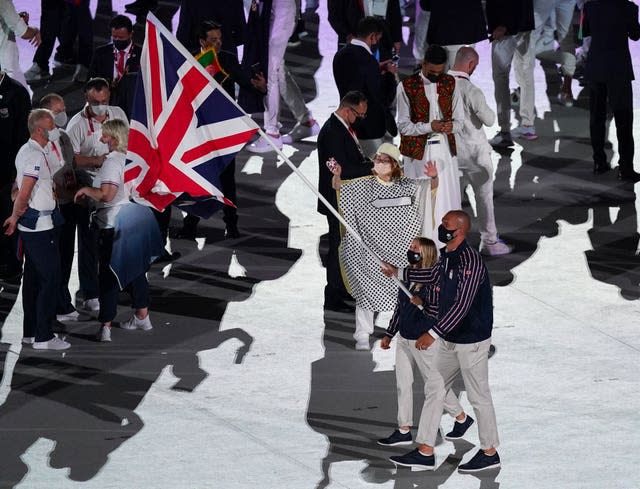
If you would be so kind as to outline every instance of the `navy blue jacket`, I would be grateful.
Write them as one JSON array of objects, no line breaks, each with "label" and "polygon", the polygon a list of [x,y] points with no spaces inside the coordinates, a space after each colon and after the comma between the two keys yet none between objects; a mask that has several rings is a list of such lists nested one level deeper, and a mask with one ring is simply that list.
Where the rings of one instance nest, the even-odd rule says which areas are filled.
[{"label": "navy blue jacket", "polygon": [[436,285],[436,298],[438,306],[438,317],[432,329],[446,341],[468,344],[482,341],[491,337],[493,320],[492,292],[488,272],[477,250],[471,248],[465,240],[457,249],[449,252],[442,248],[440,258],[435,267],[426,269],[404,269],[404,279],[408,281]]},{"label": "navy blue jacket", "polygon": [[435,322],[435,318],[437,313],[436,302],[434,293],[436,289],[432,286],[423,286],[418,290],[416,290],[418,284],[414,284],[410,289],[411,293],[420,297],[423,301],[423,311],[410,302],[409,298],[403,291],[399,290],[398,295],[398,300],[395,307],[394,312],[387,329],[385,335],[393,337],[398,331],[403,338],[411,340],[417,340],[420,336],[429,331]]}]

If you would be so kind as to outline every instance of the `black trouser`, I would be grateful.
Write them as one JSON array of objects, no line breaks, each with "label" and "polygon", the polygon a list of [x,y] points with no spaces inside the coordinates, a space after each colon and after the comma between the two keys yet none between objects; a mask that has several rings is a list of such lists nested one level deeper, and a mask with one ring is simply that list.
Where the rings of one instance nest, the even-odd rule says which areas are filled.
[{"label": "black trouser", "polygon": [[24,316],[23,323],[23,337],[35,337],[35,342],[44,342],[53,338],[52,325],[55,318],[56,308],[60,283],[60,259],[57,238],[57,232],[53,229],[45,231],[29,232],[20,232],[25,259],[22,296]]},{"label": "black trouser", "polygon": [[166,246],[170,221],[171,219],[171,206],[167,206],[165,210],[161,212],[151,208],[158,224],[159,228],[162,238],[163,246]]},{"label": "black trouser", "polygon": [[61,272],[60,283],[56,313],[59,314],[67,314],[76,310],[73,306],[72,298],[68,288],[75,250],[76,222],[74,203],[60,204],[60,210],[64,219],[64,223],[60,226],[56,227],[59,245]]},{"label": "black trouser", "polygon": [[80,289],[82,297],[86,300],[98,297],[98,272],[97,234],[95,228],[91,226],[90,219],[91,212],[89,208],[76,204],[72,204],[73,215],[70,215],[70,220],[75,218],[78,234],[78,272]]},{"label": "black trouser", "polygon": [[[103,229],[98,232],[99,267],[100,303],[100,310],[98,318],[99,322],[104,323],[112,322],[116,315],[120,288],[115,275],[111,269],[110,265],[114,236],[114,229]],[[149,286],[146,278],[146,274],[144,272],[124,288],[131,294],[133,308],[137,310],[148,307],[150,302],[149,291]]]},{"label": "black trouser", "polygon": [[327,285],[325,288],[325,305],[330,305],[341,301],[348,296],[342,277],[339,260],[339,248],[341,240],[339,221],[332,215],[326,215],[329,228],[328,239],[328,251],[326,259],[326,275]]},{"label": "black trouser", "polygon": [[73,53],[76,36],[78,39],[78,56],[77,63],[83,65],[88,68],[91,61],[93,46],[93,32],[92,27],[93,21],[89,7],[89,0],[81,0],[80,5],[73,5],[73,3],[65,2],[65,13],[62,27],[61,40],[58,50],[58,56],[62,59],[68,59],[73,57]]},{"label": "black trouser", "polygon": [[593,160],[596,165],[607,165],[605,150],[607,105],[611,108],[615,121],[618,140],[619,166],[621,173],[628,173],[633,171],[634,145],[632,129],[633,125],[633,107],[632,88],[630,80],[614,80],[604,83],[591,83],[590,88],[590,132],[593,151]]},{"label": "black trouser", "polygon": [[56,38],[61,38],[62,26],[65,10],[65,2],[58,0],[41,0],[41,12],[40,29],[42,42],[38,47],[32,60],[43,70],[49,71],[49,59],[52,53]]}]

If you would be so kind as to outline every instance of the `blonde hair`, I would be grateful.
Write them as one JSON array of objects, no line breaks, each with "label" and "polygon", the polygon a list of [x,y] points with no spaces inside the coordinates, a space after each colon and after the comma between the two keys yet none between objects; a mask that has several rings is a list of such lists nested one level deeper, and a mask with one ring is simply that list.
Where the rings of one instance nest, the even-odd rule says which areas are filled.
[{"label": "blonde hair", "polygon": [[437,248],[435,244],[431,239],[423,237],[418,237],[414,239],[416,239],[419,243],[422,259],[420,266],[422,268],[428,268],[434,266],[438,259],[438,255]]},{"label": "blonde hair", "polygon": [[118,141],[116,151],[126,153],[128,144],[128,125],[125,121],[118,119],[113,119],[105,122],[102,126],[102,133],[112,137]]},{"label": "blonde hair", "polygon": [[34,109],[29,113],[27,122],[28,130],[30,134],[34,134],[36,127],[40,127],[37,123],[44,119],[54,119],[52,112],[47,109],[43,108],[37,108],[39,109]]}]

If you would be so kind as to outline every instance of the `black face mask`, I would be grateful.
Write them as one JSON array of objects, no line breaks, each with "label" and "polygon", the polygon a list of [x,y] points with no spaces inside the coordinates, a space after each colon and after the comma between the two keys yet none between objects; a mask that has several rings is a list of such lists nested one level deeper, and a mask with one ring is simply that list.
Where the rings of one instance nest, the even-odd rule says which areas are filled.
[{"label": "black face mask", "polygon": [[128,47],[131,42],[131,40],[113,40],[113,44],[115,49],[119,51],[123,51],[124,50]]},{"label": "black face mask", "polygon": [[438,228],[438,240],[443,243],[447,243],[453,240],[454,236],[455,230],[449,230],[442,224],[440,224]]},{"label": "black face mask", "polygon": [[442,77],[442,74],[438,74],[428,73],[426,77],[429,81],[433,83],[437,83]]},{"label": "black face mask", "polygon": [[422,259],[421,253],[418,253],[408,249],[407,254],[407,258],[408,262],[412,265],[420,263]]}]

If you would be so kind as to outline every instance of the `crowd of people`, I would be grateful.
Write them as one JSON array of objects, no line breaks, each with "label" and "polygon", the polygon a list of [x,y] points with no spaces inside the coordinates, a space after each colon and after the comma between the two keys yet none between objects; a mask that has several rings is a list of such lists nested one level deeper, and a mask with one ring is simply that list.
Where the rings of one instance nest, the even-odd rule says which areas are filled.
[{"label": "crowd of people", "polygon": [[[177,39],[196,56],[213,49],[219,69],[208,71],[248,113],[263,113],[264,134],[245,148],[252,153],[277,152],[285,145],[317,135],[319,212],[326,216],[329,230],[324,309],[355,314],[355,349],[369,351],[376,313],[394,311],[381,345],[384,350],[397,337],[398,429],[380,445],[411,444],[413,365],[425,380],[425,402],[416,439],[420,447],[391,461],[399,465],[433,469],[436,437],[443,409],[457,420],[445,439],[460,439],[475,420],[465,413],[450,389],[456,374],[461,373],[478,425],[481,450],[459,470],[472,472],[499,467],[497,426],[488,383],[488,359],[493,319],[490,280],[480,255],[501,256],[514,250],[499,237],[494,216],[492,147],[512,147],[515,138],[536,141],[534,68],[536,58],[556,64],[563,81],[557,102],[569,107],[573,104],[572,81],[579,69],[590,89],[590,125],[595,175],[611,170],[605,151],[607,105],[613,110],[619,142],[618,179],[636,183],[640,177],[633,167],[632,68],[627,39],[639,40],[638,7],[627,0],[477,0],[419,1],[416,6],[413,53],[419,66],[401,77],[397,60],[402,48],[402,6],[399,1],[327,0],[328,20],[339,39],[331,65],[340,103],[323,125],[313,117],[285,60],[285,50],[299,33],[301,2],[294,0],[207,2],[182,0]],[[71,344],[53,334],[54,321],[78,321],[92,314],[101,323],[95,339],[110,342],[121,289],[130,291],[134,313],[120,328],[151,330],[148,268],[154,260],[168,258],[162,247],[167,235],[171,208],[159,213],[130,202],[124,176],[129,120],[142,51],[134,38],[134,24],[128,15],[116,14],[110,24],[111,41],[94,49],[88,0],[42,3],[40,30],[28,25],[28,14],[17,12],[10,0],[1,0],[0,73],[0,136],[5,144],[0,185],[4,226],[3,257],[9,264],[16,249],[24,256],[23,289],[24,324],[23,341],[36,349],[65,350]],[[50,80],[49,65],[56,39],[60,42],[53,62],[76,66],[72,80],[83,84],[86,105],[68,120],[64,97],[53,92],[41,98],[32,110],[28,84]],[[471,78],[480,60],[474,44],[489,39],[497,115]],[[481,243],[477,251],[466,241],[472,220],[462,209],[462,195],[469,184],[473,190]],[[31,68],[23,75],[18,63],[16,36],[38,46]],[[235,162],[231,162],[220,177],[223,194],[236,203]],[[69,287],[77,233],[79,299],[74,306]],[[240,236],[236,209],[223,210],[227,238]],[[195,239],[199,217],[187,214],[177,238]],[[283,99],[296,119],[290,132],[281,134],[280,106]],[[152,0],[137,0],[125,8],[139,17],[159,6]],[[519,87],[511,94],[508,79],[512,66]],[[489,140],[484,131],[497,121],[499,132]],[[142,231],[153,239],[123,243]],[[517,103],[518,123],[512,128],[512,104]],[[319,4],[308,0],[304,8],[314,11]],[[398,280],[406,284],[406,291],[398,292]]]}]

